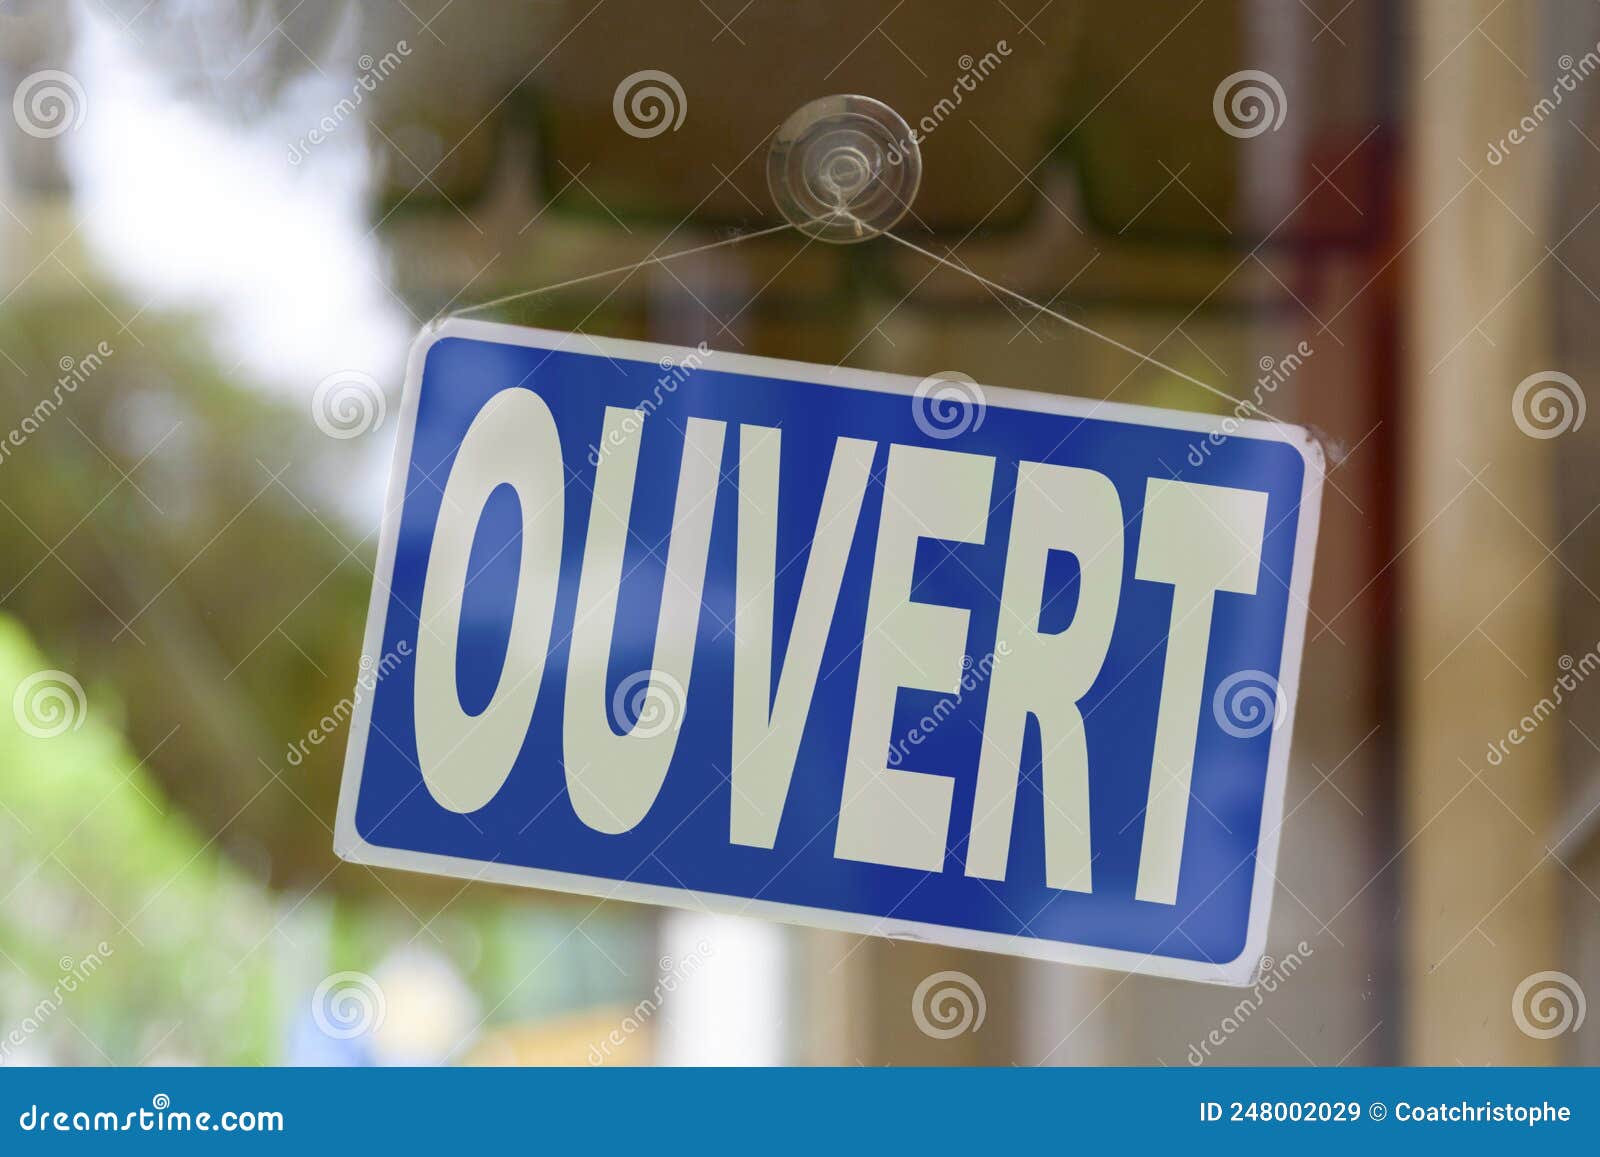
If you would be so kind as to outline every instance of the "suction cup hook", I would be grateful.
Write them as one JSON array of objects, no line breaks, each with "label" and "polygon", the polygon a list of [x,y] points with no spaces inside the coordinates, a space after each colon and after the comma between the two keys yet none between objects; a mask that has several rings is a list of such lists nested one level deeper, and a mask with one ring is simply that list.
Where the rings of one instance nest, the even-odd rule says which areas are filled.
[{"label": "suction cup hook", "polygon": [[909,210],[921,180],[921,152],[908,124],[889,105],[861,95],[837,95],[814,100],[798,109],[779,126],[767,158],[768,185],[779,210],[791,224],[816,239],[832,243],[852,243],[868,240],[890,229]]}]

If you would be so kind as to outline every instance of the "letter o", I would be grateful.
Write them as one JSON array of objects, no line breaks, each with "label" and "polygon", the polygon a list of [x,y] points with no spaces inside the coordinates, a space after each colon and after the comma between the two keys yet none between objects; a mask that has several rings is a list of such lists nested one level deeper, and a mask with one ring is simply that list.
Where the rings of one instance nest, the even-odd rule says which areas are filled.
[{"label": "letter o", "polygon": [[[415,721],[418,757],[424,784],[441,805],[460,814],[485,806],[500,790],[525,739],[544,672],[557,594],[564,522],[564,472],[557,428],[546,403],[529,389],[512,388],[495,395],[477,415],[460,446],[442,497],[425,578],[416,655]],[[471,550],[486,500],[502,483],[514,487],[522,518],[521,554],[515,600],[503,668],[489,705],[475,718],[462,710],[456,678],[461,612]]]}]

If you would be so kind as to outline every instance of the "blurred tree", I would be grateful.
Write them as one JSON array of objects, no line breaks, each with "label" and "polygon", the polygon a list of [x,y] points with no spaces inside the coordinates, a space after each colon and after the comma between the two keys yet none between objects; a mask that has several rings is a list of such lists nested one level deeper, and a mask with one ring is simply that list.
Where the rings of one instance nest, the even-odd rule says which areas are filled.
[{"label": "blurred tree", "polygon": [[267,940],[275,918],[269,898],[168,802],[117,733],[117,693],[99,682],[82,691],[38,654],[15,621],[0,616],[0,683],[9,701],[0,715],[0,878],[7,886],[0,898],[0,1060],[133,1064],[153,1060],[259,1063],[273,1058],[278,1019]]},{"label": "blurred tree", "polygon": [[198,332],[171,320],[142,316],[134,328],[119,330],[101,301],[122,318],[135,311],[102,288],[88,295],[20,301],[0,317],[0,346],[13,362],[0,377],[0,607],[24,621],[53,660],[84,682],[110,684],[127,711],[127,737],[165,791],[258,876],[278,886],[317,884],[332,870],[331,833],[342,741],[314,747],[297,767],[287,762],[288,747],[354,687],[375,537],[351,532],[329,508],[333,482],[349,478],[356,448],[321,434],[309,416],[232,382],[206,354]]}]

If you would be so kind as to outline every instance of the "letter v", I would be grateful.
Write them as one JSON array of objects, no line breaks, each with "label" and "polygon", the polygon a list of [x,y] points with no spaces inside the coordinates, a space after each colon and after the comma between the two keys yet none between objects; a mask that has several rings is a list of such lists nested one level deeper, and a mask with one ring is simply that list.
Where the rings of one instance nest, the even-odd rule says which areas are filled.
[{"label": "letter v", "polygon": [[732,754],[733,758],[730,839],[737,844],[769,848],[774,845],[857,523],[877,445],[869,440],[838,438],[825,488],[776,693],[772,695],[780,430],[771,427],[740,425]]}]

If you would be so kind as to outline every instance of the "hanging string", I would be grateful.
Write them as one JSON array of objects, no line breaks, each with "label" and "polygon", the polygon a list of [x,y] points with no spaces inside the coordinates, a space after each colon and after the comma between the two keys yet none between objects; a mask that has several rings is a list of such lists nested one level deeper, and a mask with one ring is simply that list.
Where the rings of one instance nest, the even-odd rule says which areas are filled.
[{"label": "hanging string", "polygon": [[[1159,359],[987,277],[892,232],[872,230],[877,234],[923,256],[939,266],[953,270],[998,293],[1032,308],[1049,317],[1200,388],[1228,403],[1258,414],[1263,419],[1277,424],[1281,421],[1254,402],[1236,397]],[[639,261],[536,288],[507,294],[435,316],[431,325],[443,319],[465,316],[531,297],[623,274],[628,274],[651,265],[664,265],[675,260],[798,228],[794,223],[786,223],[666,254],[653,254]],[[848,209],[835,209],[832,214],[854,219]]]},{"label": "hanging string", "polygon": [[1238,398],[1090,326],[1031,299],[1025,295],[891,232],[886,231],[881,235],[943,266],[963,274],[980,284],[1028,306],[1079,331],[1106,343],[1150,365],[1157,367],[1207,391],[1225,401],[1255,411],[1268,421],[1279,422],[1254,402]]},{"label": "hanging string", "polygon": [[538,288],[511,293],[479,303],[457,309],[447,314],[436,315],[433,321],[437,322],[443,317],[452,318],[478,312],[521,299],[574,286],[620,274],[626,274],[651,265],[663,265],[676,259],[733,245],[796,228],[788,222],[781,225],[662,255],[651,255],[637,262],[574,278]]}]

